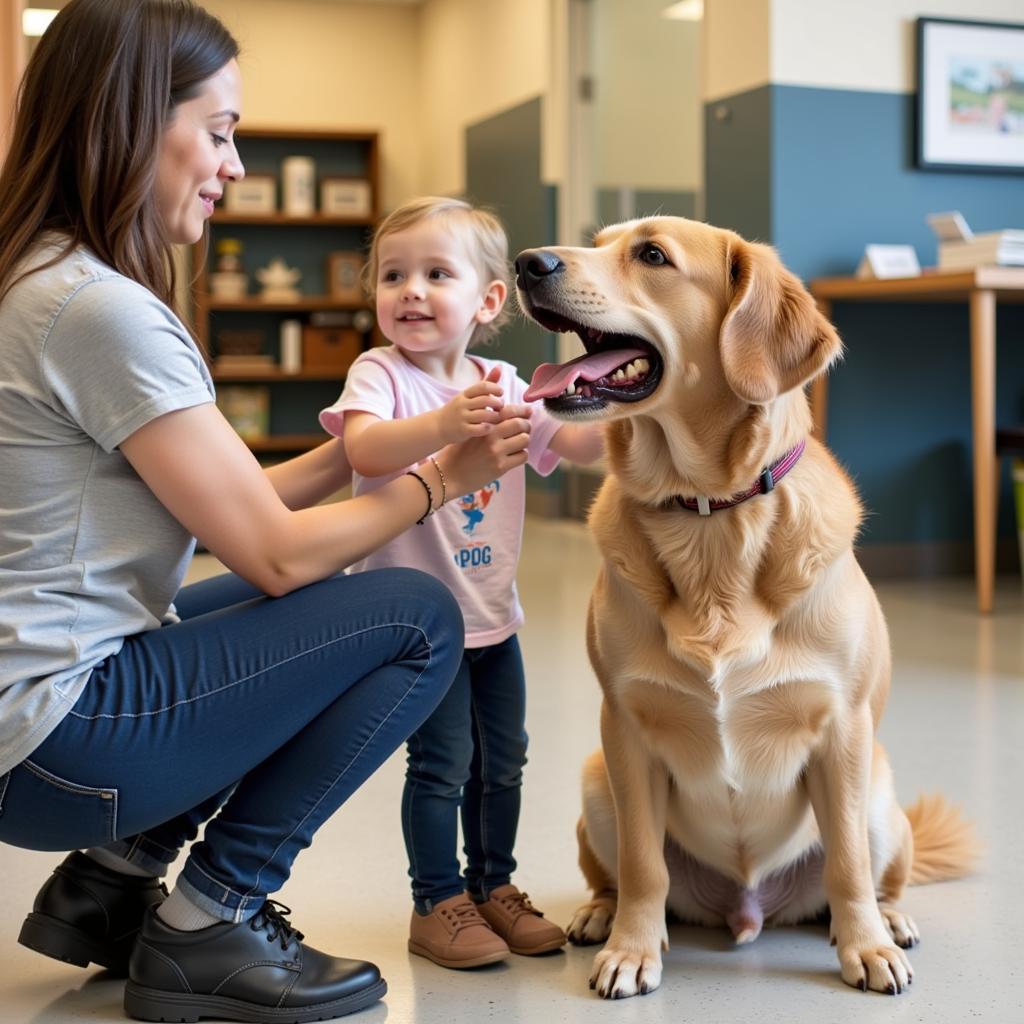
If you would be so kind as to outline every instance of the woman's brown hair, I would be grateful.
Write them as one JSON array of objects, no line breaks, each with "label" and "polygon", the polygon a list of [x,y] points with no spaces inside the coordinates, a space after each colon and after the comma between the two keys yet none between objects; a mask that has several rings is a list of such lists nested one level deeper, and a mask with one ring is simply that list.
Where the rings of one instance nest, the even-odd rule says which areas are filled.
[{"label": "woman's brown hair", "polygon": [[177,105],[197,95],[203,83],[238,54],[238,45],[219,20],[189,0],[70,0],[43,35],[22,78],[10,148],[0,173],[0,300],[14,283],[16,269],[42,231],[54,230],[69,239],[65,250],[83,244],[115,270],[144,285],[169,305],[173,304],[174,276],[171,247],[153,201],[160,141]]}]

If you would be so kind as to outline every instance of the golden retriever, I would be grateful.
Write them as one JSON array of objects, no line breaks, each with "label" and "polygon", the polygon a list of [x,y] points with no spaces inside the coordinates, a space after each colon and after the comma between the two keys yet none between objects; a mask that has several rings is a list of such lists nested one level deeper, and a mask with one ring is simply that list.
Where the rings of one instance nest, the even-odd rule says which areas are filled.
[{"label": "golden retriever", "polygon": [[825,447],[813,438],[804,385],[838,358],[842,342],[797,278],[783,267],[774,251],[731,232],[680,218],[656,216],[605,228],[590,248],[551,247],[524,251],[516,261],[520,306],[550,331],[577,331],[588,353],[568,364],[539,366],[529,392],[558,417],[605,421],[609,469],[588,519],[603,561],[589,609],[588,653],[603,691],[600,750],[584,764],[584,810],[578,828],[580,863],[594,895],[569,925],[575,943],[606,943],[595,959],[590,985],[606,998],[652,992],[662,981],[661,949],[667,948],[666,909],[686,922],[730,927],[737,944],[754,940],[764,926],[813,919],[828,910],[843,981],[852,986],[896,994],[910,984],[913,973],[905,951],[918,940],[918,928],[895,904],[906,883],[963,874],[976,854],[971,829],[939,798],[922,801],[906,814],[896,802],[889,763],[874,734],[891,684],[887,628],[876,596],[853,555],[862,510],[852,484]]}]

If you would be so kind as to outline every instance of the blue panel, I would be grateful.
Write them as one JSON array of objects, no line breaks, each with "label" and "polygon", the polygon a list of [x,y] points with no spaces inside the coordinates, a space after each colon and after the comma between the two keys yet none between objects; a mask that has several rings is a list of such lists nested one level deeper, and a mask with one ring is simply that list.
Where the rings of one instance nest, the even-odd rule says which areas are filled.
[{"label": "blue panel", "polygon": [[[537,98],[470,126],[466,133],[466,179],[468,200],[492,208],[501,217],[508,235],[511,259],[524,249],[551,244],[556,240],[556,189],[541,182],[541,100]],[[480,351],[484,356],[503,359],[517,366],[523,379],[530,380],[536,365],[556,359],[555,338],[521,316],[516,316],[502,328],[496,341]],[[555,492],[560,486],[560,472],[546,478],[528,474],[528,487]],[[516,309],[514,293],[509,300]]]},{"label": "blue panel", "polygon": [[765,87],[708,104],[705,108],[705,218],[709,223],[734,230],[749,240],[772,241],[771,183],[773,132],[772,125],[771,88]]},{"label": "blue panel", "polygon": [[927,173],[913,168],[913,95],[774,86],[772,104],[772,197],[773,239],[788,266],[804,278],[852,273],[867,243],[908,243],[915,246],[922,266],[936,263],[936,242],[925,218],[928,213],[959,209],[976,232],[1011,227],[1024,228],[1024,177],[978,173]]},{"label": "blue panel", "polygon": [[[466,131],[466,183],[468,200],[494,209],[503,221],[509,238],[510,256],[513,260],[521,249],[553,244],[556,234],[554,189],[542,183],[540,173],[541,107],[539,97],[471,126]],[[555,353],[554,337],[518,316],[504,327],[495,345],[483,354],[513,362],[528,381],[538,363],[553,360]]]},{"label": "blue panel", "polygon": [[[834,315],[848,349],[847,359],[830,377],[829,444],[856,478],[870,513],[864,533],[865,542],[968,541],[973,529],[969,329],[966,305],[848,304],[835,306]],[[867,243],[908,243],[914,245],[922,265],[935,264],[936,244],[925,218],[929,212],[959,209],[976,231],[1024,226],[1024,178],[969,173],[925,173],[913,168],[913,96],[781,86],[773,88],[773,239],[787,265],[804,278],[852,273]],[[997,421],[1024,422],[1024,309],[999,307]],[[1012,533],[1013,513],[1005,470],[999,508],[1001,533]]]}]

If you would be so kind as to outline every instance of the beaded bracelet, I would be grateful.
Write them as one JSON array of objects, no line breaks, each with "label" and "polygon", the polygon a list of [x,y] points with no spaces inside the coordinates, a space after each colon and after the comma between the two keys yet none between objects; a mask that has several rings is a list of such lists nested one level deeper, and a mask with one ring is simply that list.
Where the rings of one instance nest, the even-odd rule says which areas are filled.
[{"label": "beaded bracelet", "polygon": [[422,525],[427,518],[433,513],[433,495],[431,487],[424,477],[414,471],[407,471],[405,475],[411,476],[418,480],[425,490],[427,497],[427,506],[423,516],[416,521],[417,525]]},{"label": "beaded bracelet", "polygon": [[436,459],[430,455],[429,460],[437,472],[441,486],[441,500],[435,511],[439,511],[444,505],[446,501],[446,479],[445,475]]}]

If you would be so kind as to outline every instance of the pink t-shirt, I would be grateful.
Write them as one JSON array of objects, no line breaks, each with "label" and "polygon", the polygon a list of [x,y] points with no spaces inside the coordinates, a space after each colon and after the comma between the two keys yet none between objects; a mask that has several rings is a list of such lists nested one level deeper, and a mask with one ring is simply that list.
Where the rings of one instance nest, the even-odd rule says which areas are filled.
[{"label": "pink t-shirt", "polygon": [[[398,566],[413,567],[426,571],[446,584],[459,602],[465,622],[467,649],[498,644],[517,631],[524,619],[516,587],[516,573],[521,544],[525,502],[525,469],[521,465],[476,492],[461,496],[449,494],[447,505],[420,525],[416,525],[352,567],[352,571]],[[441,383],[412,364],[396,347],[376,348],[359,356],[350,368],[341,397],[318,415],[322,426],[332,435],[342,436],[345,411],[369,412],[385,420],[408,418],[440,407],[456,396],[460,389]],[[537,403],[532,410],[528,462],[542,477],[552,473],[560,458],[549,446],[560,425]],[[500,367],[504,402],[522,404],[526,385],[511,364],[470,355],[484,377],[493,367]],[[353,490],[356,496],[373,490],[414,467],[410,466],[384,477],[366,478],[354,473]]]}]

